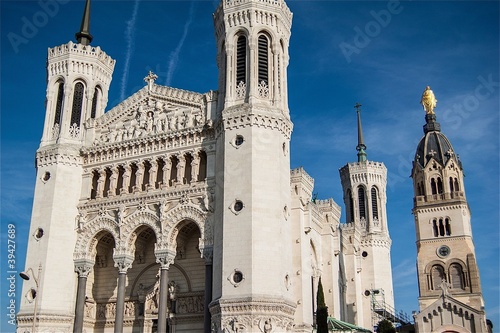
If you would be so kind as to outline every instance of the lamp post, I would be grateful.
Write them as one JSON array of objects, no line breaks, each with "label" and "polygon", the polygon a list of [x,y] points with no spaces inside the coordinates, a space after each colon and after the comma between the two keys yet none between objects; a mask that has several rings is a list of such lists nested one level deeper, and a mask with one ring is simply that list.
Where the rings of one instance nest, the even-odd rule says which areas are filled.
[{"label": "lamp post", "polygon": [[31,267],[27,269],[27,270],[20,273],[19,274],[22,279],[27,281],[31,279],[30,278],[29,272],[31,271],[31,275],[35,283],[35,287],[34,294],[33,296],[33,287],[31,290],[32,296],[34,299],[34,311],[33,316],[32,333],[35,333],[35,329],[37,312],[37,304],[39,288],[39,281],[42,269],[42,267],[41,263],[39,264],[38,273],[36,277],[35,274],[32,268]]}]

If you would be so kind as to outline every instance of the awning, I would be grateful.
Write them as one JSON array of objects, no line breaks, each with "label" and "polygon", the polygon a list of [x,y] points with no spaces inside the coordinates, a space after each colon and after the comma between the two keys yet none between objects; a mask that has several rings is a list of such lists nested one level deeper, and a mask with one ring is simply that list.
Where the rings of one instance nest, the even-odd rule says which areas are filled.
[{"label": "awning", "polygon": [[329,330],[329,331],[333,332],[350,333],[371,333],[373,332],[369,330],[364,328],[358,327],[352,324],[341,321],[332,317],[328,317],[327,319]]}]

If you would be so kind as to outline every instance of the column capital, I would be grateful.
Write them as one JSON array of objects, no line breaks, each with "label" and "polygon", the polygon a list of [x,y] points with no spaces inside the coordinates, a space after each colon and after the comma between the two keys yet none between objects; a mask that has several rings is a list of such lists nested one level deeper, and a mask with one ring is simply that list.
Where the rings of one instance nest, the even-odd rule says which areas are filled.
[{"label": "column capital", "polygon": [[205,246],[202,251],[202,256],[205,260],[205,264],[208,265],[212,265],[213,261],[213,246]]},{"label": "column capital", "polygon": [[87,259],[81,259],[79,260],[75,260],[74,263],[74,271],[79,274],[77,275],[80,277],[88,277],[88,275],[91,271],[95,263],[94,261]]},{"label": "column capital", "polygon": [[126,274],[127,270],[132,267],[132,264],[134,260],[134,256],[127,254],[114,254],[113,257],[114,263],[114,267],[118,268],[120,274]]},{"label": "column capital", "polygon": [[170,265],[174,263],[174,261],[176,254],[175,252],[169,249],[155,249],[156,262],[160,264],[162,270],[165,269],[169,269]]}]

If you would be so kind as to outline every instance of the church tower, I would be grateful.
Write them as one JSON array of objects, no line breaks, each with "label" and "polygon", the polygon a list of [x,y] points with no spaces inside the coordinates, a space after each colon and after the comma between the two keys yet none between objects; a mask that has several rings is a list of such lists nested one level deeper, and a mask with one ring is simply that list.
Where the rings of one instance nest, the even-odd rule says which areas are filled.
[{"label": "church tower", "polygon": [[219,332],[291,332],[296,303],[292,300],[291,281],[291,222],[289,217],[290,201],[290,167],[289,144],[292,127],[287,102],[287,83],[286,74],[292,14],[283,0],[271,1],[246,0],[242,1],[221,1],[214,15],[219,73],[219,101],[217,126],[216,187],[213,268],[214,272],[213,301],[210,306],[213,327]]},{"label": "church tower", "polygon": [[[424,129],[424,134],[417,147],[411,175],[414,187],[414,203],[413,214],[415,219],[420,312],[416,317],[417,328],[419,332],[429,332],[441,327],[441,331],[448,329],[462,331],[459,327],[465,327],[470,332],[487,332],[481,288],[472,235],[470,210],[466,199],[462,164],[447,137],[442,133],[434,111],[437,101],[431,89],[427,87],[423,94],[421,102],[426,112]],[[434,314],[440,312],[439,317]]]},{"label": "church tower", "polygon": [[344,268],[346,285],[344,292],[345,303],[343,307],[344,316],[343,320],[371,330],[381,319],[373,310],[375,304],[388,312],[394,308],[394,301],[390,253],[391,243],[388,229],[386,209],[386,196],[387,170],[383,163],[370,161],[367,158],[361,123],[360,110],[361,105],[356,103],[358,132],[358,144],[356,148],[358,152],[358,161],[354,163],[349,163],[340,169],[340,174],[344,196],[344,202],[346,209],[346,223],[340,225],[342,236],[342,250],[344,254]]},{"label": "church tower", "polygon": [[20,332],[47,331],[68,331],[72,329],[75,307],[75,298],[63,296],[74,294],[60,292],[76,289],[76,278],[67,268],[74,267],[73,254],[77,237],[75,220],[78,213],[77,206],[81,197],[83,162],[79,150],[92,139],[93,119],[103,114],[107,101],[108,91],[115,62],[98,47],[91,46],[92,36],[89,31],[90,15],[90,1],[86,0],[80,31],[76,35],[77,43],[72,42],[48,49],[47,76],[46,114],[41,143],[36,155],[36,167],[37,171],[32,215],[25,271],[22,275],[24,281],[17,327]]}]

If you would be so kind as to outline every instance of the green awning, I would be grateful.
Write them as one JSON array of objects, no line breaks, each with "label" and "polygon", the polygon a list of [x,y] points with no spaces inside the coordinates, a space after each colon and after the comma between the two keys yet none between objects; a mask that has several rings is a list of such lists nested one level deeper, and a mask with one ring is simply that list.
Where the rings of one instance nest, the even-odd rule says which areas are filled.
[{"label": "green awning", "polygon": [[330,331],[334,332],[351,333],[371,333],[373,332],[369,330],[364,328],[358,327],[352,324],[341,321],[332,317],[328,317],[327,321],[328,321],[329,332]]}]

